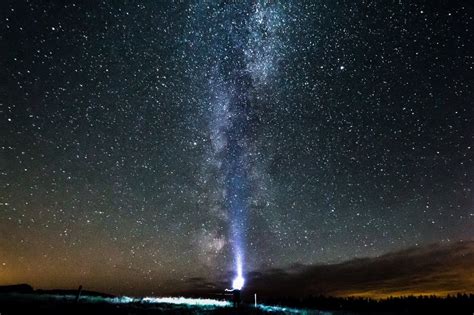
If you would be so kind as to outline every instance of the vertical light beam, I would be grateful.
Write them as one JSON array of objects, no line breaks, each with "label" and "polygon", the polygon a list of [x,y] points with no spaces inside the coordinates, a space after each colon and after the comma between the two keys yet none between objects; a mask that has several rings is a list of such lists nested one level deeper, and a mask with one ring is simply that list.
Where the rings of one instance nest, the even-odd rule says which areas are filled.
[{"label": "vertical light beam", "polygon": [[248,209],[250,203],[252,180],[250,174],[252,167],[252,159],[249,152],[253,135],[251,122],[255,112],[253,105],[254,94],[271,81],[280,58],[279,51],[280,44],[278,32],[282,22],[279,6],[276,2],[267,0],[245,0],[225,4],[216,8],[215,16],[225,34],[213,43],[215,62],[212,66],[210,87],[216,100],[212,108],[211,135],[214,158],[218,161],[216,165],[222,184],[223,208],[227,209],[229,216],[229,236],[233,258],[234,270],[233,289],[242,289],[245,282],[244,276],[246,232]]}]

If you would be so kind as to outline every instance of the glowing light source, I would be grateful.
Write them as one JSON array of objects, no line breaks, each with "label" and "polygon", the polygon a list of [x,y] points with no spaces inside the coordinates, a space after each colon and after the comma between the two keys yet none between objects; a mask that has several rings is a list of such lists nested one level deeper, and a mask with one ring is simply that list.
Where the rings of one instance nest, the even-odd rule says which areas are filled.
[{"label": "glowing light source", "polygon": [[232,287],[237,290],[241,290],[244,285],[245,280],[244,279],[242,276],[237,276],[233,281]]},{"label": "glowing light source", "polygon": [[233,281],[232,286],[233,289],[236,290],[240,290],[243,288],[245,280],[243,277],[242,257],[240,253],[240,249],[239,247],[236,259],[236,268],[237,274]]}]

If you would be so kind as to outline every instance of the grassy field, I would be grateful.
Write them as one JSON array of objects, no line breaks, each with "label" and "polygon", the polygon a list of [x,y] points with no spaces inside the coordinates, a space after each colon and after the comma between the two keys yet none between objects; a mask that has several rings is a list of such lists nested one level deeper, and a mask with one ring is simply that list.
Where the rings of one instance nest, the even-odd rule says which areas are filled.
[{"label": "grassy field", "polygon": [[0,315],[29,314],[125,314],[129,315],[156,314],[312,314],[329,315],[333,312],[323,312],[257,304],[256,308],[254,305],[243,305],[237,309],[233,307],[230,302],[222,300],[204,299],[174,298],[146,298],[112,297],[82,295],[78,301],[76,301],[76,296],[71,294],[5,293],[0,295]]}]

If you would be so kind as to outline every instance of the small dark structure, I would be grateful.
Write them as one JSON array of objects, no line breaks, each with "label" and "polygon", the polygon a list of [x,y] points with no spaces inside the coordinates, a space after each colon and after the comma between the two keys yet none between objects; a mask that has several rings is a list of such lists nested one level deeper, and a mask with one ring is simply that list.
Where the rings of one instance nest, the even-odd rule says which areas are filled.
[{"label": "small dark structure", "polygon": [[224,291],[229,292],[233,293],[232,294],[232,298],[233,306],[236,308],[238,308],[241,303],[241,290],[237,289],[233,289],[231,290],[227,289]]},{"label": "small dark structure", "polygon": [[82,288],[83,288],[81,284],[78,289],[75,302],[78,303],[82,292]]}]

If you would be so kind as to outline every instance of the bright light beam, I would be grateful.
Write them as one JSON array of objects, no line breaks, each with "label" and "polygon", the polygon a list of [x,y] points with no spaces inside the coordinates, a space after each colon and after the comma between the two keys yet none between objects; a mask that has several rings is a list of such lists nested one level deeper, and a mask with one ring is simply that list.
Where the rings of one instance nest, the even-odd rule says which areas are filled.
[{"label": "bright light beam", "polygon": [[243,286],[245,281],[243,277],[239,276],[237,276],[233,281],[232,287],[236,290],[241,290]]},{"label": "bright light beam", "polygon": [[237,271],[237,275],[234,279],[232,284],[232,288],[235,290],[240,290],[243,288],[245,280],[243,277],[242,272],[242,262],[240,254],[237,258],[237,265],[236,269]]}]

